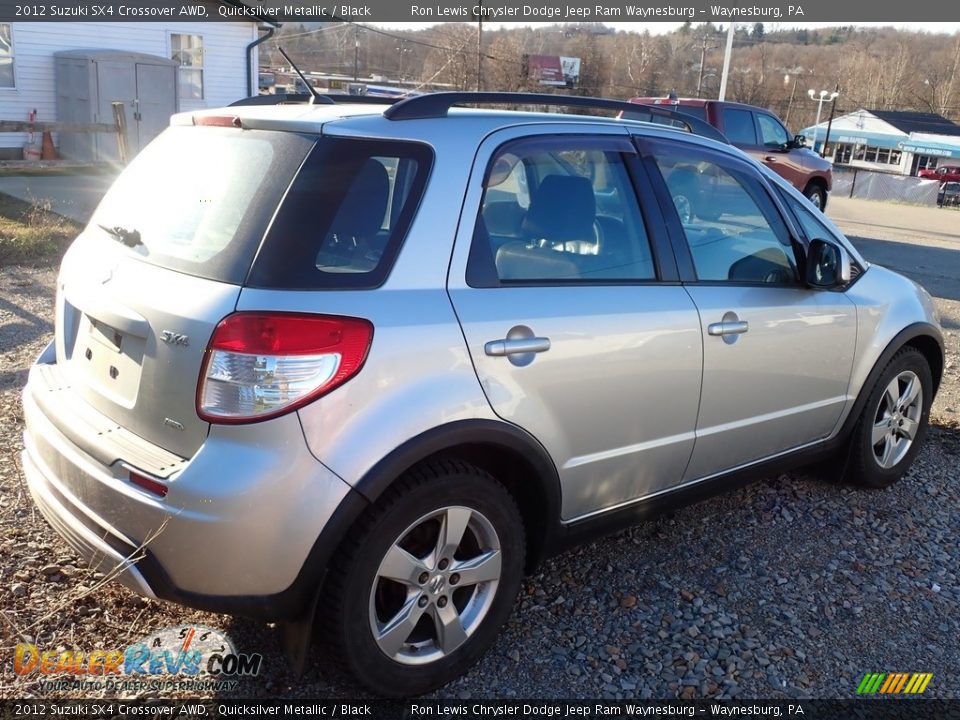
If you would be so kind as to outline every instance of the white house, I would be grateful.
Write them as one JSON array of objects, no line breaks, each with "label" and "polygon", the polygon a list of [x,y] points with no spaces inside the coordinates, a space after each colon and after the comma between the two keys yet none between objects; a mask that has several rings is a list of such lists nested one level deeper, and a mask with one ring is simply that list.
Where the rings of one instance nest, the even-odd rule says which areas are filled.
[{"label": "white house", "polygon": [[[936,113],[861,109],[832,119],[832,124],[825,121],[799,131],[807,137],[814,138],[818,151],[826,140],[826,154],[835,164],[904,175],[917,175],[919,170],[936,167],[944,162],[956,163],[960,156],[960,126]],[[828,126],[830,133],[827,141]]]},{"label": "white house", "polygon": [[[153,109],[160,119],[172,112],[222,106],[258,92],[257,42],[274,23],[255,20],[230,22],[0,22],[0,120],[27,121],[34,110],[38,121],[85,122],[112,123],[110,101],[123,101],[128,105],[127,116],[131,123],[138,121],[141,100],[136,93],[137,81],[144,81],[137,69],[125,73],[124,62],[134,69],[154,58],[157,68],[165,65],[170,81],[157,83],[155,77],[151,78],[152,91],[167,95]],[[100,63],[101,73],[109,74],[115,96],[94,98],[86,119],[71,111],[71,117],[58,117],[58,93],[62,109],[65,97],[75,93],[74,85],[88,83],[81,73],[63,74],[63,55],[68,55],[77,62]],[[20,158],[28,138],[26,134],[0,133],[0,159]],[[140,148],[167,123],[165,119],[144,127],[139,138],[134,132],[132,148]],[[105,86],[104,78],[93,71],[90,87]],[[220,0],[235,5],[236,0]]]}]

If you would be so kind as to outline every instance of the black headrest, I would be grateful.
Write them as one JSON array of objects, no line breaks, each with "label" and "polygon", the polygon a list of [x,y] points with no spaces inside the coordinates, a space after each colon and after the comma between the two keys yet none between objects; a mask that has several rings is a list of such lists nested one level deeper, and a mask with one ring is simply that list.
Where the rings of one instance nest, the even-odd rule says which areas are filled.
[{"label": "black headrest", "polygon": [[593,240],[594,236],[593,226],[596,214],[596,201],[591,183],[586,177],[550,175],[545,177],[531,200],[531,204],[523,223],[523,230],[529,236],[536,238],[544,238],[552,242],[562,242],[574,240]]},{"label": "black headrest", "polygon": [[386,212],[389,195],[389,179],[385,167],[377,160],[369,158],[354,179],[344,199],[332,224],[332,231],[340,236],[363,238],[370,238],[380,229]]}]

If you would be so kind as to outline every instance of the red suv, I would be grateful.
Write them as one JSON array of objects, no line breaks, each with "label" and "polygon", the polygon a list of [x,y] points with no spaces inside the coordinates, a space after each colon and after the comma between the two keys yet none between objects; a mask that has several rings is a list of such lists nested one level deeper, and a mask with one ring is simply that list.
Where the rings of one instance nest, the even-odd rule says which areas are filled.
[{"label": "red suv", "polygon": [[788,180],[822,211],[825,207],[828,194],[832,186],[832,164],[805,147],[805,136],[793,136],[777,116],[763,108],[732,102],[691,98],[663,98],[642,97],[630,99],[630,102],[646,105],[665,105],[708,122],[725,134],[731,144],[743,150]]},{"label": "red suv", "polygon": [[921,178],[937,180],[942,183],[947,182],[956,182],[960,181],[960,166],[956,165],[945,165],[937,168],[923,169],[918,172],[918,176]]}]

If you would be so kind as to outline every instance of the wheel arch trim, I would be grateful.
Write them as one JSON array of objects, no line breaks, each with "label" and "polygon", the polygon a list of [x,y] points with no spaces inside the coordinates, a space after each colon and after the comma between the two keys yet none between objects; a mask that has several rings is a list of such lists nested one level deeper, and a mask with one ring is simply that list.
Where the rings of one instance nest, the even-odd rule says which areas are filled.
[{"label": "wheel arch trim", "polygon": [[[935,398],[942,375],[945,353],[942,333],[936,325],[928,322],[916,322],[904,328],[893,337],[874,363],[865,380],[858,390],[857,396],[841,427],[838,437],[845,438],[852,432],[875,384],[882,373],[896,353],[908,345],[914,346],[927,358],[935,382],[931,392]],[[934,343],[939,356],[935,365],[928,354],[931,342]]]},{"label": "wheel arch trim", "polygon": [[[558,471],[548,452],[532,435],[517,426],[501,421],[485,419],[466,419],[452,422],[432,428],[409,439],[381,459],[353,484],[353,489],[370,503],[374,503],[403,473],[426,459],[446,453],[456,455],[458,448],[492,448],[522,458],[531,472],[529,479],[533,487],[528,488],[541,504],[538,512],[545,521],[540,529],[540,537],[532,538],[528,527],[528,569],[535,567],[555,544],[560,526],[561,488]],[[517,498],[522,513],[526,516],[523,498]]]}]

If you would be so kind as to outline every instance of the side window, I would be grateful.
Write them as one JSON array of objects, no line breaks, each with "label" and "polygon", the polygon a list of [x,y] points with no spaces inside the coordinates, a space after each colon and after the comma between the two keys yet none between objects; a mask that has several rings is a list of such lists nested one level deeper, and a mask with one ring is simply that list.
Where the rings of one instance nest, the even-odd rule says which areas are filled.
[{"label": "side window", "polygon": [[678,212],[691,253],[698,279],[702,281],[719,281],[784,284],[797,283],[797,273],[788,231],[759,180],[731,164],[705,159],[702,154],[677,150],[659,145],[656,160]]},{"label": "side window", "polygon": [[723,111],[724,134],[734,144],[756,145],[757,141],[753,115],[750,111],[726,108]]},{"label": "side window", "polygon": [[780,197],[792,213],[801,227],[808,240],[816,239],[835,240],[837,235],[818,218],[808,203],[801,203],[785,193],[781,192]]},{"label": "side window", "polygon": [[656,277],[650,245],[623,153],[590,140],[577,138],[568,140],[527,140],[509,144],[498,151],[486,171],[483,199],[473,239],[466,279],[473,286],[565,281],[582,283],[652,280]]},{"label": "side window", "polygon": [[759,129],[761,145],[775,147],[780,147],[786,145],[789,141],[789,136],[786,130],[782,124],[770,116],[762,113],[757,113],[756,116]]}]

